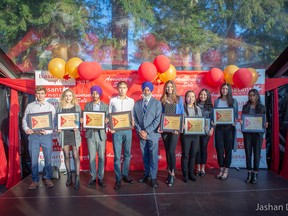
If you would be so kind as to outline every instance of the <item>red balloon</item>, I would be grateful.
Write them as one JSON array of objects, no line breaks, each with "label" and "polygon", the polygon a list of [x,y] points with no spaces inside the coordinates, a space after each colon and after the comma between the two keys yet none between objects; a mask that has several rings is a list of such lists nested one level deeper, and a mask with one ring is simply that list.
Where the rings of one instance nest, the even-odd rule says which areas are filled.
[{"label": "red balloon", "polygon": [[234,74],[233,77],[233,81],[236,87],[240,88],[240,89],[244,88],[249,87],[252,81],[252,74],[248,69],[244,68],[242,68],[238,69]]},{"label": "red balloon", "polygon": [[145,62],[141,64],[138,70],[139,77],[144,81],[149,81],[151,82],[156,78],[157,74],[157,70],[155,65],[150,62]]},{"label": "red balloon", "polygon": [[211,68],[207,73],[206,75],[206,79],[208,84],[214,87],[219,87],[224,81],[224,75],[222,71],[223,70],[221,70],[217,68]]},{"label": "red balloon", "polygon": [[102,68],[100,64],[95,62],[82,62],[78,67],[78,73],[80,78],[85,80],[89,80],[91,81],[96,79],[100,76],[102,72]]},{"label": "red balloon", "polygon": [[144,36],[144,41],[146,46],[150,49],[152,49],[156,44],[156,39],[154,35],[150,33],[148,33],[148,34]]},{"label": "red balloon", "polygon": [[168,70],[170,66],[170,59],[167,57],[163,55],[161,55],[157,56],[154,60],[154,62],[153,62],[156,67],[157,71],[161,73],[162,73]]}]

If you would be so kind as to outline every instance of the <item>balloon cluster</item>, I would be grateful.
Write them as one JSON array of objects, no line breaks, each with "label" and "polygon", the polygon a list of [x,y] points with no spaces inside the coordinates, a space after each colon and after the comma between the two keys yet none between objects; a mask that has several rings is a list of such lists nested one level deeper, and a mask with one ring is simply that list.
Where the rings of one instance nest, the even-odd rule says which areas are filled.
[{"label": "balloon cluster", "polygon": [[91,81],[96,79],[101,75],[102,71],[101,65],[95,62],[83,62],[80,58],[76,57],[72,57],[74,58],[70,58],[66,63],[63,59],[59,58],[55,58],[51,59],[48,65],[48,69],[51,74],[60,79],[79,78],[85,80],[89,80]]},{"label": "balloon cluster", "polygon": [[240,89],[249,87],[255,84],[258,78],[258,74],[256,70],[252,68],[238,68],[237,66],[233,65],[228,65],[223,71],[217,68],[214,68],[210,69],[206,75],[206,79],[208,84],[213,87],[219,87],[224,81]]},{"label": "balloon cluster", "polygon": [[159,55],[154,59],[153,63],[149,62],[146,62],[142,63],[138,69],[138,74],[141,80],[146,81],[161,83],[162,82],[166,82],[169,80],[174,80],[176,77],[176,68],[171,64],[170,63],[170,59],[167,57],[163,55]]}]

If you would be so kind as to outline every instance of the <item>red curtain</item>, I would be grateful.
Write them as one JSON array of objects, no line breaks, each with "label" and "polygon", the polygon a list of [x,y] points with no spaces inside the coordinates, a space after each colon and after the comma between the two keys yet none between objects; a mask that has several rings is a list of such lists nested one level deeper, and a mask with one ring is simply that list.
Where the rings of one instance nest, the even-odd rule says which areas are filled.
[{"label": "red curtain", "polygon": [[20,110],[19,107],[18,94],[17,90],[13,89],[11,89],[10,105],[9,126],[9,151],[8,172],[8,178],[6,186],[8,188],[10,188],[16,184],[21,180],[20,164],[19,145],[19,131],[18,124],[19,126],[18,118],[18,114]]},{"label": "red curtain", "polygon": [[273,114],[274,123],[272,127],[272,153],[271,160],[272,158],[271,165],[271,170],[276,173],[278,174],[279,166],[279,156],[280,152],[279,145],[279,126],[278,101],[278,90],[276,87],[274,90],[273,88],[274,95]]},{"label": "red curtain", "polygon": [[[10,112],[9,117],[9,144],[8,163],[4,160],[6,159],[3,147],[2,138],[1,136],[0,147],[0,176],[1,184],[6,184],[6,188],[11,188],[21,180],[20,164],[19,145],[19,125],[18,118],[19,108],[18,95],[17,90],[20,91],[31,94],[35,94],[35,81],[33,80],[11,79],[9,78],[0,78],[0,83],[6,86],[11,87]],[[4,173],[6,169],[6,174]],[[1,155],[4,154],[4,156]],[[8,174],[7,172],[8,169]]]},{"label": "red curtain", "polygon": [[[288,78],[271,78],[265,80],[265,90],[266,92],[272,90],[273,90],[274,95],[273,112],[273,119],[274,119],[272,127],[272,153],[271,160],[272,158],[271,166],[271,170],[276,173],[278,174],[279,170],[280,159],[279,138],[279,125],[278,102],[278,87],[279,87],[288,83]],[[281,170],[280,175],[281,176],[287,179],[288,179],[288,131],[287,129],[286,136],[286,147],[285,151],[284,158]]]},{"label": "red curtain", "polygon": [[6,184],[7,180],[7,159],[5,153],[4,144],[2,140],[2,136],[0,132],[0,184]]}]

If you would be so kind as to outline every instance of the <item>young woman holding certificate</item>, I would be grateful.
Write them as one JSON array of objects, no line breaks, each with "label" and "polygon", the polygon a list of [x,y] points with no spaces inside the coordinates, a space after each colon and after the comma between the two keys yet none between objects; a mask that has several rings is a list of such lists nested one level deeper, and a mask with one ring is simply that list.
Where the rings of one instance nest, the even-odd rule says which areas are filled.
[{"label": "young woman holding certificate", "polygon": [[[199,147],[198,151],[196,155],[196,165],[197,169],[195,171],[195,175],[198,176],[205,176],[205,167],[207,160],[207,148],[209,140],[213,133],[214,129],[210,124],[210,120],[208,125],[207,126],[207,130],[206,135],[200,135],[199,138]],[[207,119],[211,120],[213,108],[213,106],[210,93],[207,89],[203,89],[199,92],[197,100],[197,106],[199,106],[201,110],[202,114],[202,116],[207,118],[205,119]]]},{"label": "young woman holding certificate", "polygon": [[[72,183],[72,176],[70,162],[70,146],[72,146],[73,155],[75,171],[75,183],[74,188],[75,190],[79,190],[80,184],[79,173],[80,175],[80,165],[79,152],[79,148],[81,144],[81,138],[79,128],[64,130],[58,128],[59,135],[59,139],[58,140],[63,150],[65,160],[65,165],[67,172],[67,178],[66,185],[67,187],[71,185]],[[66,89],[61,95],[59,105],[56,111],[57,114],[62,113],[79,113],[79,116],[81,116],[81,109],[79,105],[78,106],[78,101],[75,94],[72,90],[68,89]],[[58,124],[59,126],[59,121]]]},{"label": "young woman holding certificate", "polygon": [[[181,96],[177,95],[177,93],[176,84],[171,80],[170,80],[165,83],[163,90],[163,93],[160,99],[160,100],[162,104],[162,113],[169,114],[183,114],[184,112],[183,104],[183,100]],[[162,137],[164,144],[166,155],[168,174],[166,181],[167,185],[171,187],[174,185],[175,177],[176,161],[176,157],[175,153],[177,144],[179,139],[179,132],[176,131],[171,133],[160,131],[158,132],[162,133]]]},{"label": "young woman holding certificate", "polygon": [[[258,173],[260,160],[260,156],[263,138],[263,133],[253,132],[243,132],[244,141],[244,145],[246,157],[246,167],[248,171],[248,175],[246,180],[245,181],[246,183],[250,183],[254,184],[257,182],[258,178]],[[261,103],[259,93],[256,89],[251,89],[248,93],[248,100],[245,105],[244,105],[242,110],[242,114],[249,114],[253,115],[256,114],[265,114],[266,112],[265,106]],[[253,170],[252,167],[252,151],[254,156],[253,163]],[[266,128],[268,126],[267,122],[266,124]],[[242,120],[240,124],[243,124]]]},{"label": "young woman holding certificate", "polygon": [[[185,130],[184,133],[181,138],[182,155],[181,160],[181,167],[183,176],[183,180],[185,183],[188,181],[188,177],[191,181],[196,181],[196,177],[193,172],[194,172],[195,161],[197,150],[198,152],[199,144],[199,135],[193,134],[185,134]],[[184,117],[202,117],[201,109],[196,105],[196,94],[191,90],[185,93],[184,115]]]},{"label": "young woman holding certificate", "polygon": [[233,147],[236,147],[236,129],[235,127],[237,123],[238,115],[238,104],[237,100],[233,98],[232,93],[232,89],[229,83],[224,83],[220,89],[220,97],[215,100],[214,104],[215,108],[233,108],[233,114],[231,123],[223,124],[218,124],[215,121],[218,117],[214,109],[213,115],[214,119],[213,120],[213,124],[216,128],[215,129],[215,144],[217,155],[218,163],[221,171],[217,174],[216,178],[223,180],[226,180],[228,177],[228,173],[232,158],[232,151]]}]

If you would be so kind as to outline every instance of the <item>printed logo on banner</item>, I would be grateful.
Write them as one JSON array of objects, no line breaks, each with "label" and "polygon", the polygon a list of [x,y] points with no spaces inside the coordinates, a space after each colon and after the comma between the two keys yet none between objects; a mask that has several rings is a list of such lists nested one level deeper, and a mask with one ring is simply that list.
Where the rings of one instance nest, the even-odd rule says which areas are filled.
[{"label": "printed logo on banner", "polygon": [[54,76],[48,71],[40,70],[36,70],[35,73],[35,85],[38,86],[40,85],[45,86],[64,86],[62,85],[69,86],[75,86],[76,84],[76,82],[74,78],[70,78],[66,80],[67,79],[60,79]]}]

